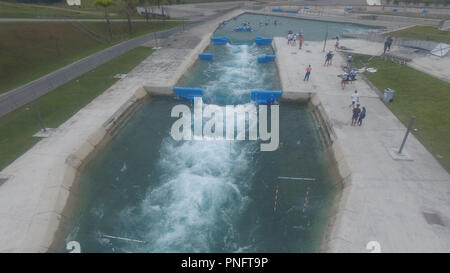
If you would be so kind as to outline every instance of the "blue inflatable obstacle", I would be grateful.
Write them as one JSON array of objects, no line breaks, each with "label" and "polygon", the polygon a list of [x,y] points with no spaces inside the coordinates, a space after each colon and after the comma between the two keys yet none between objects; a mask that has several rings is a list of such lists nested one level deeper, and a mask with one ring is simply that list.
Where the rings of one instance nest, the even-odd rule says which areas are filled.
[{"label": "blue inflatable obstacle", "polygon": [[283,12],[283,10],[281,9],[272,9],[272,12]]},{"label": "blue inflatable obstacle", "polygon": [[269,45],[272,41],[274,39],[270,38],[265,38],[257,36],[255,39],[256,46],[257,45]]},{"label": "blue inflatable obstacle", "polygon": [[265,63],[269,62],[274,61],[276,56],[274,55],[260,55],[262,56],[258,56],[258,63]]},{"label": "blue inflatable obstacle", "polygon": [[221,36],[223,37],[212,37],[210,38],[213,43],[216,44],[220,45],[224,45],[228,42],[228,38],[225,36]]},{"label": "blue inflatable obstacle", "polygon": [[197,55],[199,56],[199,58],[203,60],[213,60],[213,54],[211,53],[201,53]]},{"label": "blue inflatable obstacle", "polygon": [[189,101],[193,101],[195,97],[202,97],[203,93],[203,89],[202,88],[198,88],[180,87],[174,87],[173,90],[179,97],[185,99]]},{"label": "blue inflatable obstacle", "polygon": [[287,13],[291,13],[298,14],[299,12],[299,10],[288,10],[284,11]]},{"label": "blue inflatable obstacle", "polygon": [[252,90],[251,93],[251,100],[254,101],[259,104],[269,104],[273,103],[281,96],[282,92],[281,90]]}]

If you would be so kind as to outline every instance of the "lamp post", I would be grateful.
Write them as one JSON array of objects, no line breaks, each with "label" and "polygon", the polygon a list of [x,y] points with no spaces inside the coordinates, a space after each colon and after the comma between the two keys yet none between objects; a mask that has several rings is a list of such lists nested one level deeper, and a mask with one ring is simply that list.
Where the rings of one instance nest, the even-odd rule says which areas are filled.
[{"label": "lamp post", "polygon": [[44,124],[39,111],[35,102],[34,100],[32,103],[32,104],[35,111],[37,115],[39,121],[42,128],[43,132],[47,132],[46,128]]},{"label": "lamp post", "polygon": [[412,116],[406,132],[404,137],[400,148],[398,152],[400,154],[401,154],[406,142],[408,136],[413,125],[415,118],[415,116]]}]

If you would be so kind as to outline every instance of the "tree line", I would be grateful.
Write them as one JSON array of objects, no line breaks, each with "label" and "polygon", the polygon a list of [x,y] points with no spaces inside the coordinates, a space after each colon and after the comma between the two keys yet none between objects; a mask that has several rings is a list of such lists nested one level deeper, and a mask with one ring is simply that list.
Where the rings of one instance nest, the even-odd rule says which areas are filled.
[{"label": "tree line", "polygon": [[413,4],[417,5],[420,4],[424,4],[428,6],[431,5],[442,5],[446,6],[450,4],[450,0],[384,0],[385,3],[389,4],[393,3],[394,4]]}]

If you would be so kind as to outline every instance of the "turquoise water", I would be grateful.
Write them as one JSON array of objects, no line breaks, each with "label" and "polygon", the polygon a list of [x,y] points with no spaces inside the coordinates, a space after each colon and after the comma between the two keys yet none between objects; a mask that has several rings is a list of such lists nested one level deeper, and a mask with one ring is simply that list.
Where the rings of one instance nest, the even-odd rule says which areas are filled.
[{"label": "turquoise water", "polygon": [[274,62],[262,64],[257,63],[257,56],[267,54],[275,54],[270,46],[242,45],[211,45],[204,51],[214,54],[214,62],[200,61],[196,63],[186,79],[182,80],[179,85],[187,87],[202,87],[204,90],[204,101],[225,104],[233,104],[246,102],[250,102],[250,89],[280,90],[280,84],[278,78],[276,65]]},{"label": "turquoise water", "polygon": [[[328,39],[332,39],[344,33],[363,33],[377,28],[347,23],[337,23],[313,20],[307,20],[284,17],[245,13],[226,22],[225,26],[217,30],[215,34],[217,36],[226,36],[234,43],[253,41],[256,36],[271,37],[287,37],[288,31],[292,31],[294,33],[301,33],[306,41],[323,41],[328,28]],[[238,25],[242,25],[243,22],[249,22],[253,32],[238,32],[234,31]],[[278,23],[274,23],[275,19]]]},{"label": "turquoise water", "polygon": [[[192,111],[192,105],[170,97],[153,97],[142,105],[108,145],[86,167],[79,179],[84,197],[83,202],[66,241],[75,240],[79,242],[83,252],[315,252],[322,237],[331,201],[335,191],[333,178],[329,171],[331,167],[318,136],[318,126],[306,104],[283,102],[279,104],[280,114],[280,144],[278,150],[271,152],[260,152],[259,141],[228,141],[224,140],[208,141],[174,141],[170,135],[170,129],[175,119],[170,117],[171,108],[179,104],[186,104]],[[211,46],[205,51],[214,53],[214,62],[197,61],[186,78],[180,81],[179,86],[204,88],[204,104],[214,104],[223,108],[225,104],[239,104],[250,108],[250,89],[280,89],[275,63],[257,64],[257,56],[263,54],[274,54],[270,46],[259,47],[249,43],[240,45]],[[313,178],[315,181],[280,179],[280,177],[292,177]],[[275,191],[278,187],[278,209],[274,210]],[[309,200],[304,210],[305,194],[309,187]]]}]

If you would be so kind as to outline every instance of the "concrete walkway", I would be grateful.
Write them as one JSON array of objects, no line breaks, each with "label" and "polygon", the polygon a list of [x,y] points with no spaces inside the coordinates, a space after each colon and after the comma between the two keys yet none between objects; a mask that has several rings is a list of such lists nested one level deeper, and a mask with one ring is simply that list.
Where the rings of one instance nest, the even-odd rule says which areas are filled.
[{"label": "concrete walkway", "polygon": [[[341,173],[346,178],[342,195],[332,233],[326,243],[327,247],[324,251],[339,252],[369,252],[365,247],[370,240],[380,242],[382,252],[450,252],[450,176],[414,136],[410,135],[405,150],[412,161],[396,160],[389,154],[392,148],[398,149],[406,130],[405,126],[392,114],[366,82],[359,80],[342,90],[337,75],[342,73],[341,65],[346,62],[340,54],[336,54],[330,67],[323,67],[325,55],[322,51],[323,43],[307,42],[302,50],[288,46],[285,38],[276,38],[274,41],[283,91],[298,92],[313,92],[317,95],[333,127],[337,138],[332,146],[342,154],[337,154]],[[359,92],[361,105],[367,107],[367,116],[362,127],[351,127],[351,95],[356,88]],[[310,81],[304,82],[305,69],[310,63],[313,67]],[[329,44],[326,50],[333,50],[333,44]]]},{"label": "concrete walkway", "polygon": [[64,232],[57,233],[59,226],[63,231],[68,227],[67,223],[71,212],[63,209],[78,197],[78,185],[73,183],[78,168],[87,155],[99,147],[100,140],[109,135],[108,130],[133,102],[141,98],[146,94],[143,88],[161,93],[172,93],[172,88],[182,75],[209,43],[210,35],[221,21],[238,15],[242,11],[235,11],[197,26],[185,32],[173,35],[170,40],[183,39],[190,36],[190,43],[176,43],[158,50],[140,64],[123,79],[119,81],[64,123],[49,137],[40,141],[27,152],[0,172],[0,252],[38,252],[55,251],[49,248],[54,240],[62,239]]}]

